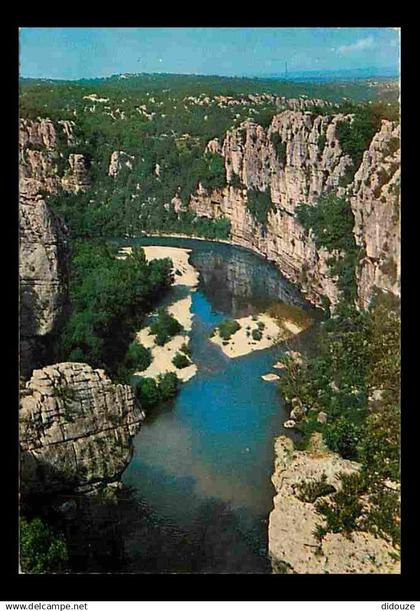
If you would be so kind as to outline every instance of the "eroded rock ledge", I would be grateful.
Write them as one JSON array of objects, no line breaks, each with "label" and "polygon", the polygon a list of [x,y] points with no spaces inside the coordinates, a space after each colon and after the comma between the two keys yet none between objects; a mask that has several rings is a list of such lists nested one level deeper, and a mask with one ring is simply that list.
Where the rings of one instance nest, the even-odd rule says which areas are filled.
[{"label": "eroded rock ledge", "polygon": [[307,573],[311,574],[328,573],[400,573],[400,568],[393,546],[386,541],[366,532],[354,532],[351,539],[340,533],[329,533],[323,538],[321,546],[313,534],[316,526],[323,524],[323,518],[316,510],[314,504],[300,500],[298,496],[298,487],[301,482],[316,481],[325,473],[326,482],[338,490],[340,486],[339,473],[354,473],[359,467],[357,463],[344,459],[324,447],[320,433],[314,433],[309,449],[305,451],[296,451],[292,440],[282,435],[275,442],[275,468],[272,479],[276,492],[274,499],[274,507],[269,518],[269,553],[274,573]]},{"label": "eroded rock ledge", "polygon": [[131,458],[131,438],[139,429],[144,413],[135,403],[134,395],[130,386],[112,383],[103,370],[93,369],[87,364],[66,362],[56,364],[34,371],[30,380],[22,391],[19,414],[21,454],[21,491],[29,493],[74,490],[82,492],[91,491],[104,485],[117,481]]}]

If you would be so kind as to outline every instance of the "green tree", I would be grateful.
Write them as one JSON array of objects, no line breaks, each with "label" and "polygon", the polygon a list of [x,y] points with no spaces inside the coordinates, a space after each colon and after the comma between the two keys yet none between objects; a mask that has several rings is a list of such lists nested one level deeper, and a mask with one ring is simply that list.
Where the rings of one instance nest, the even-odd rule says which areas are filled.
[{"label": "green tree", "polygon": [[148,368],[152,360],[151,352],[150,349],[146,348],[137,341],[135,339],[129,346],[125,359],[125,364],[127,368],[131,371],[143,371]]},{"label": "green tree", "polygon": [[178,391],[179,387],[179,381],[176,373],[172,372],[167,372],[167,373],[159,375],[158,379],[159,389],[162,400],[168,400],[173,399],[176,395]]},{"label": "green tree", "polygon": [[220,337],[226,341],[230,339],[233,334],[241,328],[239,323],[235,320],[227,319],[218,324],[218,329]]},{"label": "green tree", "polygon": [[28,573],[47,573],[64,571],[67,565],[68,555],[66,543],[63,536],[57,533],[38,517],[28,521],[25,517],[20,517],[20,564],[23,572]]},{"label": "green tree", "polygon": [[136,395],[142,407],[146,409],[146,410],[154,407],[159,404],[161,400],[161,395],[158,386],[154,378],[141,378],[136,386]]},{"label": "green tree", "polygon": [[172,337],[182,331],[182,325],[162,307],[158,312],[157,319],[150,325],[150,333],[156,336],[156,345],[164,345]]},{"label": "green tree", "polygon": [[360,254],[353,235],[354,217],[350,204],[346,198],[340,197],[333,193],[329,193],[320,197],[315,205],[299,204],[296,210],[296,216],[299,222],[308,233],[311,229],[317,248],[324,248],[333,255],[327,261],[332,277],[338,278],[338,286],[342,293],[344,300],[349,301],[354,300],[357,291],[355,273]]},{"label": "green tree", "polygon": [[185,355],[179,352],[177,353],[176,353],[172,360],[172,363],[179,369],[181,369],[189,366],[191,363],[190,359]]}]

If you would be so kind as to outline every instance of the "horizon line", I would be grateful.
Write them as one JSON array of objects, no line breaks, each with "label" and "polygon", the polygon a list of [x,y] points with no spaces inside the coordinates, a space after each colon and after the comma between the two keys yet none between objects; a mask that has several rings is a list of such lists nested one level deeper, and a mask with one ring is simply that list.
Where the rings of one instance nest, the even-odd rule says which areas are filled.
[{"label": "horizon line", "polygon": [[[227,75],[212,73],[204,73],[186,72],[182,73],[174,72],[123,72],[100,76],[81,76],[77,78],[56,77],[44,76],[28,76],[19,74],[19,78],[24,79],[58,81],[70,81],[75,82],[83,80],[103,80],[115,77],[146,76],[183,76],[206,77],[215,77],[229,79],[265,79],[292,80],[294,76],[312,75],[314,76],[347,74],[355,74],[362,72],[371,72],[373,76],[382,76],[391,78],[400,76],[400,70],[394,66],[373,67],[369,66],[368,67],[331,69],[321,70],[300,70],[288,71],[287,76],[279,72],[252,74],[235,74]],[[369,75],[365,75],[359,79],[369,78]],[[381,74],[381,72],[390,72],[393,74]]]}]

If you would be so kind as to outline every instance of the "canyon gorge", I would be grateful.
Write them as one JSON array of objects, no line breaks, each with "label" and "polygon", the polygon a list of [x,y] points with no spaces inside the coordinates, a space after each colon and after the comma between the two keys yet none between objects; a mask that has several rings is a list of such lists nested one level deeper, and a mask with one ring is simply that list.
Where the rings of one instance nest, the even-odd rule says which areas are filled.
[{"label": "canyon gorge", "polygon": [[[317,247],[313,233],[302,226],[296,215],[299,205],[315,206],[320,197],[333,193],[349,201],[354,220],[353,236],[359,252],[355,271],[357,288],[356,308],[367,309],[376,291],[400,298],[400,124],[384,118],[360,159],[355,160],[343,151],[337,126],[354,121],[352,115],[338,112],[325,113],[329,105],[320,100],[296,100],[274,115],[266,127],[250,118],[207,142],[205,151],[223,160],[226,185],[209,188],[200,183],[185,203],[177,192],[167,191],[165,207],[179,217],[186,210],[198,219],[227,220],[230,224],[229,243],[253,251],[273,265],[298,288],[312,305],[333,310],[341,298],[338,283],[328,264],[332,253],[339,258],[344,254]],[[113,382],[105,371],[83,363],[57,361],[57,341],[70,307],[69,298],[71,235],[63,219],[49,206],[48,197],[62,193],[94,195],[95,177],[75,120],[19,119],[19,207],[20,359],[21,388],[19,408],[22,493],[29,494],[47,489],[90,494],[105,486],[118,487],[121,476],[132,456],[132,441],[146,416],[129,385]],[[274,573],[302,572],[399,572],[399,562],[391,557],[394,549],[388,541],[358,533],[351,544],[340,534],[328,535],[320,553],[311,531],[318,521],[313,506],[296,498],[296,484],[327,472],[328,483],[339,488],[337,474],[357,471],[357,464],[325,450],[297,451],[288,437],[279,437],[275,443],[274,507],[269,520],[269,555]],[[247,268],[239,256],[222,265],[223,255],[196,252],[204,284],[226,285],[226,293],[215,297],[215,303],[228,300],[234,316],[252,294]],[[135,165],[135,155],[115,149],[105,161],[108,180],[129,176]],[[259,277],[257,270],[251,286],[262,284],[266,292],[300,305],[301,299],[291,287],[277,285],[275,276]],[[257,219],[249,207],[250,192],[266,193],[271,201],[264,223]],[[164,180],[165,169],[156,164],[154,171],[157,180]],[[130,197],[135,198],[141,187],[140,180]],[[323,106],[322,115],[315,111]]]}]

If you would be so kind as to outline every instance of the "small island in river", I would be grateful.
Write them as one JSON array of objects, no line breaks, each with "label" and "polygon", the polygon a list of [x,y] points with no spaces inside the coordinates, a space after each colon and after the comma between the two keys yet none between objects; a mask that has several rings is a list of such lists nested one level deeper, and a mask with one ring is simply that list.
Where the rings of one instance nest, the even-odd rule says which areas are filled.
[{"label": "small island in river", "polygon": [[[151,349],[152,361],[148,368],[143,371],[135,372],[136,376],[156,378],[162,373],[171,372],[176,372],[179,379],[185,382],[195,375],[197,367],[194,363],[182,368],[177,368],[173,362],[175,355],[182,351],[183,346],[188,346],[190,339],[189,334],[192,324],[192,317],[191,308],[192,300],[191,293],[196,290],[198,282],[198,273],[189,262],[190,249],[162,246],[145,246],[144,251],[147,260],[170,258],[173,262],[174,280],[172,291],[172,300],[167,310],[182,326],[183,330],[161,346],[156,343],[156,337],[151,331],[150,325],[146,326],[137,333],[136,339],[143,347]],[[131,252],[131,247],[121,248],[122,256]]]}]

